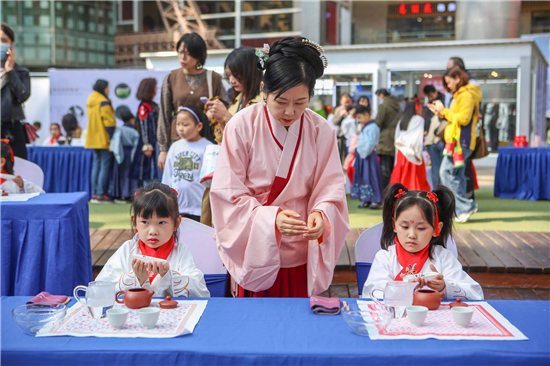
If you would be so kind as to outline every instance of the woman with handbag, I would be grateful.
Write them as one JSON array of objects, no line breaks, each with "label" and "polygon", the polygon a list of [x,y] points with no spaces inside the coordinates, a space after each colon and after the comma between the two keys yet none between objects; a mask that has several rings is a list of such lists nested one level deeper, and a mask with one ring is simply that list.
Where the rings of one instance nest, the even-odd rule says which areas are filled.
[{"label": "woman with handbag", "polygon": [[445,108],[441,102],[427,105],[434,112],[447,119],[448,123],[445,129],[445,148],[443,153],[444,157],[440,169],[441,183],[452,190],[456,200],[456,222],[467,222],[471,216],[477,212],[478,207],[472,199],[468,199],[466,195],[467,185],[465,174],[465,162],[471,157],[476,145],[476,128],[479,117],[478,110],[482,95],[479,86],[469,84],[469,76],[464,70],[458,67],[454,67],[445,73],[443,83],[446,90],[453,93],[454,102],[451,109]]},{"label": "woman with handbag", "polygon": [[218,96],[225,100],[226,92],[222,83],[222,77],[211,70],[203,69],[207,56],[207,47],[205,41],[196,33],[187,33],[182,36],[178,42],[176,48],[181,68],[171,71],[164,79],[161,90],[159,117],[157,129],[157,139],[160,149],[158,160],[159,167],[163,170],[169,148],[173,142],[180,139],[176,131],[176,124],[173,116],[181,106],[195,105],[202,110],[205,104],[199,98]]}]

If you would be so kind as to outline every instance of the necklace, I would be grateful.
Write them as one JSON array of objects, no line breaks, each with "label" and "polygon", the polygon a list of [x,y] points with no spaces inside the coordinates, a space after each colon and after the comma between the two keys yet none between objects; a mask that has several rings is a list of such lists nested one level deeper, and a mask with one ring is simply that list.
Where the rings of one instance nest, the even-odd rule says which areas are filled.
[{"label": "necklace", "polygon": [[190,89],[190,90],[189,94],[194,95],[195,91],[195,89],[199,87],[203,82],[204,84],[206,74],[207,73],[203,72],[199,74],[185,74],[184,72],[185,79]]}]

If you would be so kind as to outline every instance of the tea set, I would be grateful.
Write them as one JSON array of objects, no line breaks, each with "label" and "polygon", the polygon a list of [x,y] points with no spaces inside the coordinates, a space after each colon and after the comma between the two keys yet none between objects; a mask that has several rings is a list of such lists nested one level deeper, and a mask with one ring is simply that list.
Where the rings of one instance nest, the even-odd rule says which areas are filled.
[{"label": "tea set", "polygon": [[[161,309],[174,309],[179,304],[168,295],[165,300],[159,302],[159,307],[151,306],[152,298],[155,292],[142,288],[136,288],[115,292],[116,283],[112,282],[94,281],[85,286],[77,286],[74,290],[73,294],[76,300],[85,306],[94,319],[101,319],[106,318],[114,329],[123,329],[130,311],[129,309],[137,310],[142,325],[146,328],[154,328],[158,320]],[[85,291],[86,295],[84,300],[78,296],[78,291]],[[115,302],[125,307],[114,307]]]},{"label": "tea set", "polygon": [[[378,306],[386,308],[392,315],[395,320],[406,316],[413,325],[419,327],[423,325],[429,310],[437,310],[440,306],[444,293],[429,289],[416,289],[418,283],[405,281],[421,276],[428,279],[431,273],[427,273],[423,275],[414,275],[409,278],[405,277],[404,281],[389,281],[386,285],[384,289],[376,287],[371,290],[370,297]],[[473,309],[468,307],[468,304],[462,302],[460,298],[455,302],[451,303],[450,306],[453,318],[456,324],[461,327],[468,327],[473,315]],[[374,294],[377,290],[383,293],[383,302],[379,301]]]}]

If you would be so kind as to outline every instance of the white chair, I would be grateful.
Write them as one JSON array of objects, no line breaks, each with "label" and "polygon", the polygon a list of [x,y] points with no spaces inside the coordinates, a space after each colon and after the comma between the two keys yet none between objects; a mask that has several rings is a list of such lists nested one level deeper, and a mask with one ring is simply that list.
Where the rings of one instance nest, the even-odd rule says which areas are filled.
[{"label": "white chair", "polygon": [[187,245],[193,256],[197,268],[201,270],[205,276],[205,280],[212,297],[223,297],[225,294],[225,285],[227,278],[227,272],[219,255],[217,249],[217,244],[214,238],[215,230],[208,226],[184,217],[178,230],[178,241]]},{"label": "white chair", "polygon": [[38,187],[43,188],[44,180],[44,173],[40,167],[36,164],[27,160],[15,156],[14,161],[14,175],[19,175],[24,179],[31,182]]},{"label": "white chair", "polygon": [[[359,296],[360,294],[361,297],[363,286],[367,278],[373,261],[376,254],[381,248],[380,244],[383,228],[383,223],[379,223],[363,232],[359,237],[355,246],[356,272]],[[454,256],[458,258],[458,253],[456,243],[452,237],[449,237],[446,243],[446,248],[452,252]]]}]

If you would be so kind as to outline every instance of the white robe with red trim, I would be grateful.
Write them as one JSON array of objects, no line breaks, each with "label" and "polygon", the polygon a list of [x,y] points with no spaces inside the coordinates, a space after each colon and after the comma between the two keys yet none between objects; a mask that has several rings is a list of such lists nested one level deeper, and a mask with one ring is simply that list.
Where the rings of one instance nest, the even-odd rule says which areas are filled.
[{"label": "white robe with red trim", "polygon": [[[345,180],[338,154],[335,132],[325,119],[308,109],[304,112],[303,119],[293,122],[288,131],[271,116],[268,121],[263,102],[244,109],[235,115],[224,131],[224,139],[218,159],[210,195],[213,221],[216,232],[219,253],[226,267],[235,281],[246,290],[257,292],[268,289],[273,285],[280,268],[293,268],[307,263],[308,283],[309,296],[324,292],[331,283],[334,269],[349,229],[349,220],[344,188]],[[323,235],[317,240],[308,240],[300,236],[282,236],[277,232],[275,223],[279,209],[295,211],[301,215],[300,220],[307,222],[308,216],[315,211],[321,211],[325,226]],[[283,189],[270,205],[266,205],[276,176]]]}]

